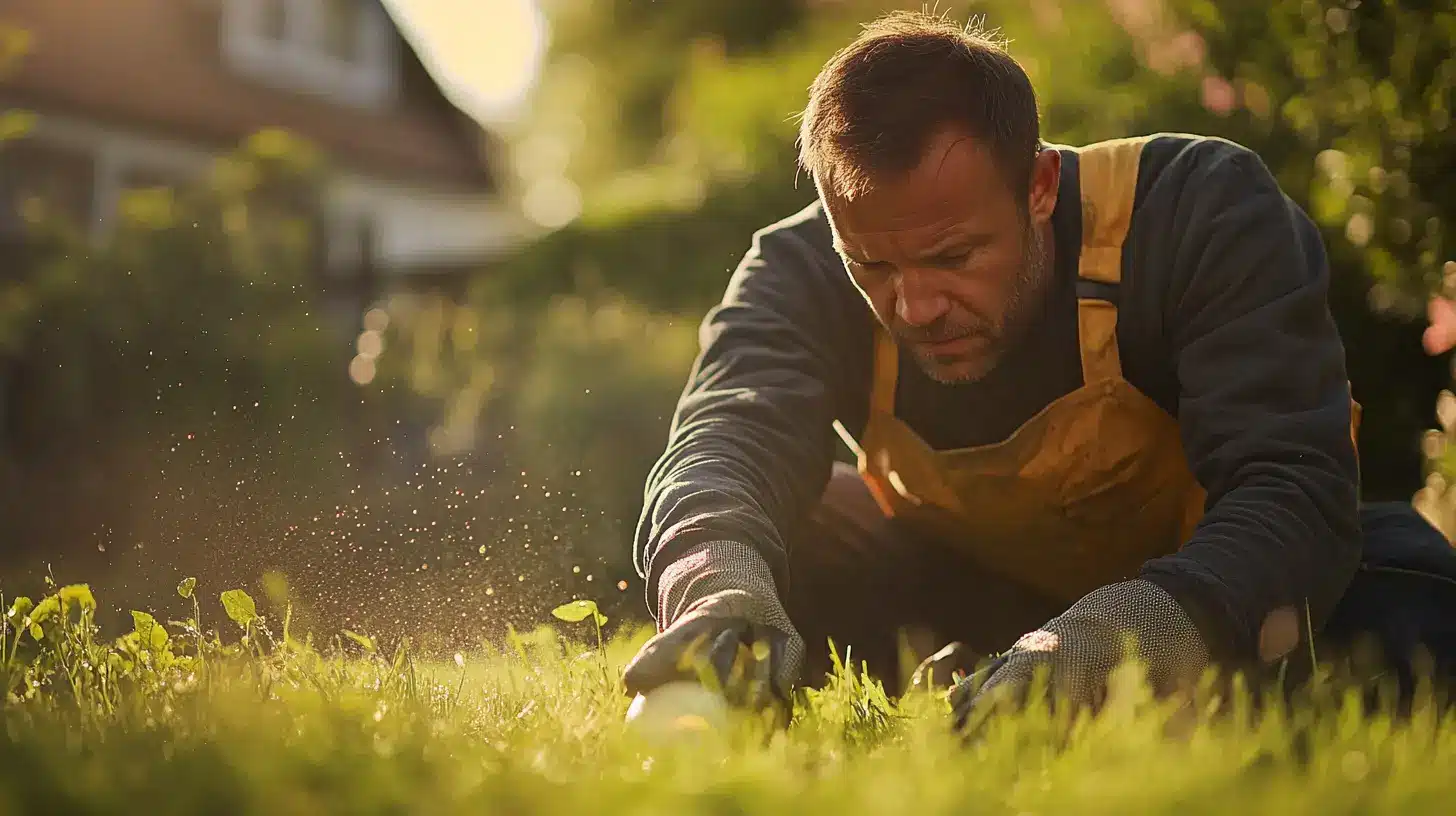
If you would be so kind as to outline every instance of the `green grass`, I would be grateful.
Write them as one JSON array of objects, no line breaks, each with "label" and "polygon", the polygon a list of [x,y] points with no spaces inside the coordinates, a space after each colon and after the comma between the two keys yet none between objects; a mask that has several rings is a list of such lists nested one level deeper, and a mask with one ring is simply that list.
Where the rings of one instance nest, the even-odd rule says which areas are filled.
[{"label": "green grass", "polygon": [[506,646],[433,663],[414,656],[407,642],[382,647],[361,634],[301,643],[289,620],[262,620],[246,595],[228,592],[221,635],[193,620],[172,624],[136,615],[137,630],[117,639],[102,638],[93,628],[94,599],[85,587],[66,587],[33,605],[8,599],[0,669],[4,739],[0,739],[0,816],[23,813],[391,814],[504,813],[916,813],[1445,813],[1456,790],[1456,726],[1425,703],[1403,720],[1361,710],[1358,695],[1328,691],[1320,701],[1257,716],[1244,695],[1231,696],[1219,713],[1177,717],[1130,686],[1120,691],[1098,719],[1082,722],[1068,736],[1040,709],[1000,724],[978,745],[960,746],[947,733],[945,703],[922,694],[891,702],[878,687],[841,670],[824,690],[803,696],[788,732],[769,731],[746,719],[722,733],[653,743],[622,724],[629,701],[617,685],[621,665],[646,633],[619,636],[599,646],[589,612],[564,615],[584,621],[512,637]]}]

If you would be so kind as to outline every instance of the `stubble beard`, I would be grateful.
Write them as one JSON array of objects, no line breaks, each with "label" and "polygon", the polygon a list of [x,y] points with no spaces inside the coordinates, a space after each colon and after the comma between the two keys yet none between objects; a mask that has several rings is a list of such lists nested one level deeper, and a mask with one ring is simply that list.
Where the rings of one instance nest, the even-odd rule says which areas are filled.
[{"label": "stubble beard", "polygon": [[1045,230],[1034,225],[1028,225],[1023,259],[1000,326],[992,335],[992,345],[970,371],[958,372],[939,364],[934,360],[917,356],[921,368],[936,382],[945,385],[964,385],[979,381],[991,372],[1009,349],[1020,341],[1035,322],[1035,317],[1044,298],[1049,280],[1051,262]]}]

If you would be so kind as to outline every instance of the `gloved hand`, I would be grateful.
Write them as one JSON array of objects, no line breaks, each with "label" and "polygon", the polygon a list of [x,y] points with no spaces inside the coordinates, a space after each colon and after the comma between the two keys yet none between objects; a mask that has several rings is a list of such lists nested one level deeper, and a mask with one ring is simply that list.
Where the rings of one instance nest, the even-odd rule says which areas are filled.
[{"label": "gloved hand", "polygon": [[1134,580],[1102,587],[1085,596],[1064,613],[1022,638],[985,670],[960,682],[950,694],[955,730],[968,737],[980,729],[999,705],[1022,706],[1039,669],[1048,673],[1050,703],[1054,706],[1095,707],[1101,703],[1109,675],[1130,653],[1144,664],[1151,689],[1161,695],[1197,681],[1209,662],[1209,652],[1197,630],[1179,604],[1159,586],[1146,580]]},{"label": "gloved hand", "polygon": [[935,653],[924,658],[918,665],[911,676],[910,687],[918,691],[933,689],[944,691],[954,687],[964,678],[972,674],[982,657],[957,640],[948,644]]},{"label": "gloved hand", "polygon": [[729,541],[716,541],[691,548],[665,570],[659,581],[659,633],[647,642],[627,666],[623,677],[627,693],[634,696],[673,681],[708,679],[723,691],[730,703],[755,710],[773,706],[785,715],[790,712],[789,695],[803,664],[804,642],[789,620],[776,591],[769,564],[751,547]]}]

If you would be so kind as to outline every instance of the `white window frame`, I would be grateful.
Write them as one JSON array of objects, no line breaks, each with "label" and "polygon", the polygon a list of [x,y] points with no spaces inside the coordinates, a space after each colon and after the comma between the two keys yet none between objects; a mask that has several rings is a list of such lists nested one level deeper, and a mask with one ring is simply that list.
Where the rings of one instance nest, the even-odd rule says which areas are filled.
[{"label": "white window frame", "polygon": [[[382,6],[372,0],[365,0],[356,36],[354,61],[342,60],[323,51],[324,8],[320,0],[224,0],[221,33],[223,54],[236,71],[253,79],[285,89],[321,94],[347,105],[378,110],[392,103],[398,91],[398,56],[392,21]],[[265,35],[266,3],[282,2],[284,13],[284,37],[280,40]]]},{"label": "white window frame", "polygon": [[38,120],[28,138],[90,155],[93,161],[92,198],[87,226],[92,239],[101,241],[115,225],[124,177],[129,170],[144,169],[182,179],[203,178],[208,171],[214,158],[212,153],[192,145],[108,127],[92,121],[71,118],[60,115],[45,115]]}]

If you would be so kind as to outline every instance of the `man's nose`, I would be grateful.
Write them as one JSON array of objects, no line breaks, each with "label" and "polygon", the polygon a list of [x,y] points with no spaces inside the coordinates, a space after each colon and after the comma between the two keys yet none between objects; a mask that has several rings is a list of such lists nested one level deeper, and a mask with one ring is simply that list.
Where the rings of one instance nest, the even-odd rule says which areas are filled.
[{"label": "man's nose", "polygon": [[934,283],[930,276],[916,270],[907,270],[897,276],[897,314],[904,323],[913,326],[923,326],[931,324],[942,317],[949,311],[950,301],[943,290]]}]

